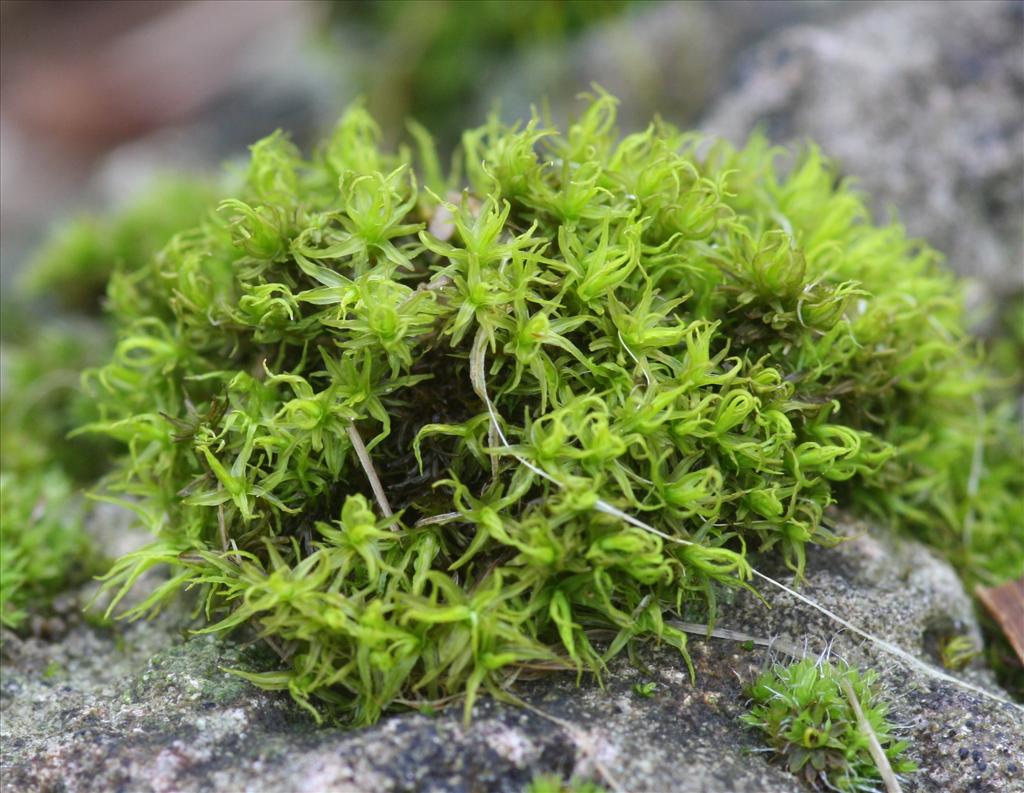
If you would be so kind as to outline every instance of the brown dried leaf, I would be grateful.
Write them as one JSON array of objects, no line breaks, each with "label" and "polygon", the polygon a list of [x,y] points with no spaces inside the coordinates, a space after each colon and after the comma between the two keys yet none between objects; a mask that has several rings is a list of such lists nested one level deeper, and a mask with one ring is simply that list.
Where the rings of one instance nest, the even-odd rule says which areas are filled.
[{"label": "brown dried leaf", "polygon": [[977,587],[975,592],[988,611],[1000,626],[1020,659],[1024,664],[1024,577],[992,588]]}]

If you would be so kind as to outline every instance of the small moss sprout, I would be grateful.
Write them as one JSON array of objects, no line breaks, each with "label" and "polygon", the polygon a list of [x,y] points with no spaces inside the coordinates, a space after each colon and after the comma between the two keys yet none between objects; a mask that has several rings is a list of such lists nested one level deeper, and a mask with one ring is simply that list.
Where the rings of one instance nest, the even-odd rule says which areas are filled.
[{"label": "small moss sprout", "polygon": [[943,667],[950,670],[957,671],[964,669],[973,659],[979,655],[980,651],[975,642],[969,635],[957,635],[946,638],[940,645],[940,659]]},{"label": "small moss sprout", "polygon": [[653,681],[647,681],[634,684],[632,691],[639,697],[644,698],[650,698],[654,697],[657,690],[657,683]]},{"label": "small moss sprout", "polygon": [[786,665],[776,664],[760,675],[748,690],[752,706],[742,720],[763,732],[765,740],[791,773],[799,775],[818,790],[873,791],[881,788],[884,776],[871,752],[872,740],[884,752],[886,765],[897,775],[909,774],[917,767],[902,756],[907,744],[896,739],[894,726],[886,720],[887,709],[872,671],[862,675],[855,669],[841,662],[808,658]]},{"label": "small moss sprout", "polygon": [[608,793],[607,789],[595,782],[573,778],[567,780],[556,774],[544,774],[534,778],[525,789],[525,793]]}]

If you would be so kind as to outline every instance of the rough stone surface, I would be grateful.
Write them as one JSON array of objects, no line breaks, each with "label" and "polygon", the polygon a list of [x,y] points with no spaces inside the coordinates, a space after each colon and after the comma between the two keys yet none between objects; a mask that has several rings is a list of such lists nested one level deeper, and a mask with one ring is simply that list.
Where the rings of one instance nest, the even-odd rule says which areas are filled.
[{"label": "rough stone surface", "polygon": [[886,218],[894,207],[912,235],[924,237],[946,254],[953,268],[985,285],[979,298],[1001,298],[1024,289],[1024,5],[1020,0],[968,0],[960,2],[880,3],[833,25],[789,27],[770,37],[745,58],[737,84],[719,99],[701,124],[706,130],[740,142],[759,124],[776,141],[814,140],[871,194],[878,217]]},{"label": "rough stone surface", "polygon": [[[737,721],[745,706],[742,684],[779,653],[759,646],[749,651],[736,641],[693,636],[690,647],[698,682],[692,685],[680,655],[667,649],[644,648],[639,669],[623,657],[613,663],[603,689],[586,679],[578,689],[573,675],[557,675],[522,683],[516,690],[530,709],[482,700],[469,727],[462,726],[459,707],[434,717],[401,713],[360,731],[319,728],[285,695],[261,692],[223,670],[264,668],[272,659],[257,648],[206,636],[185,636],[186,614],[171,612],[152,621],[115,629],[78,621],[58,642],[5,636],[1,702],[3,755],[0,770],[4,791],[360,791],[390,793],[421,791],[518,793],[539,772],[589,777],[621,790],[725,793],[806,789],[764,754],[757,734]],[[793,598],[762,582],[770,611],[749,594],[736,597],[724,609],[717,626],[808,647],[811,654],[829,650],[854,664],[878,670],[892,703],[892,719],[902,725],[921,770],[904,783],[907,791],[1024,791],[1024,711],[905,667]],[[932,663],[930,636],[944,625],[978,638],[971,604],[950,567],[917,544],[867,533],[858,524],[844,525],[856,538],[834,549],[812,551],[801,592],[850,621]],[[971,668],[965,678],[999,695],[986,669]],[[653,697],[637,696],[634,684],[655,681]],[[787,572],[765,568],[768,574],[790,583]]]},{"label": "rough stone surface", "polygon": [[478,90],[472,109],[461,121],[474,125],[492,109],[497,96],[507,118],[526,118],[542,97],[560,126],[580,113],[579,92],[596,83],[619,98],[618,115],[624,132],[645,128],[656,114],[681,126],[691,126],[710,101],[729,84],[732,63],[745,48],[787,25],[833,20],[845,15],[850,4],[816,0],[732,0],[724,2],[640,3],[600,23],[592,24],[575,39],[533,42],[516,54],[504,68]]}]

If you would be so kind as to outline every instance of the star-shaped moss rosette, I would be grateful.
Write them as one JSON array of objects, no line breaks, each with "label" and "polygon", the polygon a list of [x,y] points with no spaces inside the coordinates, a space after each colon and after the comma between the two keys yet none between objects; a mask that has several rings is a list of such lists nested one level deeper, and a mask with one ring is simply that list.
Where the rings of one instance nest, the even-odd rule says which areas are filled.
[{"label": "star-shaped moss rosette", "polygon": [[[309,160],[280,133],[253,145],[245,188],[143,265],[117,268],[107,294],[120,339],[111,362],[88,376],[103,418],[88,428],[120,439],[128,449],[104,491],[136,512],[157,541],[117,561],[105,583],[122,595],[147,568],[168,563],[173,573],[128,615],[140,616],[185,589],[199,590],[207,632],[247,625],[279,652],[281,669],[246,677],[266,688],[287,690],[312,711],[354,724],[371,724],[389,707],[437,707],[461,696],[468,714],[479,691],[505,696],[517,676],[557,667],[596,672],[633,639],[659,639],[686,653],[686,637],[663,619],[696,598],[714,615],[717,591],[750,585],[750,552],[777,553],[800,572],[807,543],[834,543],[824,512],[831,503],[885,515],[968,554],[1003,544],[999,560],[1022,558],[1020,537],[1008,537],[1004,491],[970,492],[966,460],[989,429],[976,407],[982,381],[962,328],[955,283],[932,251],[894,226],[873,226],[862,203],[813,147],[791,160],[758,137],[740,150],[656,123],[620,139],[612,97],[598,93],[564,135],[537,118],[512,127],[493,119],[464,135],[461,155],[445,176],[425,131],[413,125],[414,150],[382,151],[376,124],[356,105]],[[965,511],[974,516],[970,547],[962,545]],[[615,638],[598,647],[595,632]]]},{"label": "star-shaped moss rosette", "polygon": [[[806,659],[787,665],[776,665],[761,674],[747,691],[752,700],[750,712],[742,718],[745,722],[763,731],[766,741],[790,772],[801,776],[818,790],[871,791],[881,789],[883,778],[870,749],[872,740],[876,741],[892,774],[910,774],[917,766],[901,756],[907,744],[894,738],[895,727],[886,720],[887,709],[873,673],[859,674],[857,670],[844,664],[821,659]],[[861,722],[851,699],[855,697],[864,718]]]}]

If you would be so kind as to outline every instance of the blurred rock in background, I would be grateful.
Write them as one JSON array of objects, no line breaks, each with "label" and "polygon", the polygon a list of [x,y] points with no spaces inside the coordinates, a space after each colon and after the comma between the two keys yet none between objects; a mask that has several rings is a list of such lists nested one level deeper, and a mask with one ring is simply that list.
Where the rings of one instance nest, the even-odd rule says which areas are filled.
[{"label": "blurred rock in background", "polygon": [[248,144],[282,126],[300,143],[313,139],[332,119],[346,89],[334,81],[329,60],[310,45],[323,10],[317,5],[280,0],[192,3],[164,0],[143,3],[4,0],[0,32],[0,257],[4,287],[53,226],[73,213],[102,211],[128,203],[160,173],[218,173],[224,160],[244,154]]},{"label": "blurred rock in background", "polygon": [[[655,114],[679,125],[691,125],[714,97],[728,87],[733,78],[736,56],[765,35],[789,24],[832,19],[846,14],[860,3],[841,4],[811,0],[805,3],[788,0],[736,0],[724,2],[635,3],[618,16],[593,24],[575,40],[561,47],[539,44],[523,51],[496,77],[491,87],[501,97],[506,117],[523,117],[542,96],[549,100],[555,121],[562,123],[576,111],[578,94],[595,82],[620,99],[620,117],[624,131],[644,127]],[[491,100],[487,96],[480,96],[478,114],[485,113]]]},{"label": "blurred rock in background", "polygon": [[834,25],[793,27],[781,31],[741,58],[739,83],[719,97],[701,124],[705,130],[740,142],[758,125],[776,142],[812,139],[871,195],[880,218],[896,212],[911,234],[922,237],[946,254],[950,266],[982,284],[981,301],[1000,301],[1024,290],[1024,6],[1020,1],[968,2],[915,2],[878,4]]},{"label": "blurred rock in background", "polygon": [[556,122],[562,123],[578,108],[577,96],[596,82],[619,98],[625,127],[643,127],[656,113],[678,124],[691,123],[711,98],[727,84],[736,53],[766,33],[793,22],[832,18],[860,4],[842,5],[821,0],[746,0],[666,3],[629,0],[603,0],[582,3],[547,0],[516,4],[493,0],[475,1],[473,15],[464,14],[464,5],[450,0],[422,0],[411,3],[340,2],[333,5],[330,46],[366,92],[370,109],[386,128],[401,131],[403,119],[411,115],[435,132],[444,148],[451,148],[459,131],[482,120],[496,105],[507,119],[528,118],[532,107],[547,103]]}]

